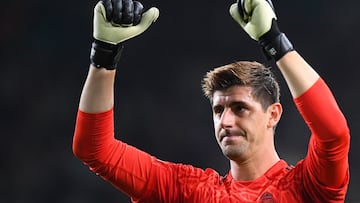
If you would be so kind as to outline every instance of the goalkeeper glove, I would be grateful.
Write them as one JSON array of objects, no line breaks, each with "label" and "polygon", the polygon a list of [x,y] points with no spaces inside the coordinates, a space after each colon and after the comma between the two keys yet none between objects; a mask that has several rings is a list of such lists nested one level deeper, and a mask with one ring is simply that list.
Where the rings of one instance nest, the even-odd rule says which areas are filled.
[{"label": "goalkeeper glove", "polygon": [[288,52],[294,50],[292,44],[285,35],[285,34],[280,31],[278,27],[276,14],[275,14],[273,5],[271,0],[238,0],[238,2],[233,4],[230,8],[230,13],[233,18],[244,30],[251,38],[259,42],[262,47],[265,54],[269,60],[273,58],[276,62],[278,60]]},{"label": "goalkeeper glove", "polygon": [[101,0],[96,5],[94,9],[93,32],[94,41],[91,49],[90,60],[93,65],[98,68],[115,69],[120,58],[123,47],[123,42],[140,34],[146,30],[154,22],[155,22],[159,15],[159,10],[154,7],[143,13],[143,7],[141,3],[133,0]]}]

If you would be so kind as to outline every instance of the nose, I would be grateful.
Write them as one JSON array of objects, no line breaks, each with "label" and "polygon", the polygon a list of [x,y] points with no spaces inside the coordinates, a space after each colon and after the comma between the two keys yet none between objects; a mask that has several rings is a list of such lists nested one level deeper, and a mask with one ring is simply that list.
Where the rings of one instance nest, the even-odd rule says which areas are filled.
[{"label": "nose", "polygon": [[235,117],[236,117],[234,113],[233,113],[231,109],[225,109],[222,114],[220,120],[220,124],[223,129],[228,129],[233,127],[235,123]]}]

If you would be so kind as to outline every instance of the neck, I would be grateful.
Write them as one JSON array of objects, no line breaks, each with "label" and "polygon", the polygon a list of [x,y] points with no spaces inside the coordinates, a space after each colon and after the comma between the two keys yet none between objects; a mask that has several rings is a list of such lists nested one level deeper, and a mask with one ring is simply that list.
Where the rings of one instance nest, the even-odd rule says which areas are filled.
[{"label": "neck", "polygon": [[254,180],[265,174],[269,169],[277,163],[280,159],[278,155],[275,150],[270,151],[272,152],[261,153],[261,155],[256,156],[256,155],[248,159],[239,161],[237,160],[230,160],[231,174],[234,179],[238,181],[247,181]]}]

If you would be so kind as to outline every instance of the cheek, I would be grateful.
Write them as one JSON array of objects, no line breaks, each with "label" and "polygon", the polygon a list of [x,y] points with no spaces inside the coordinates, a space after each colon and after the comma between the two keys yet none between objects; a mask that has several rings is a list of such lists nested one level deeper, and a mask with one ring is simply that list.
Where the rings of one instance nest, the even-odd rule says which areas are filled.
[{"label": "cheek", "polygon": [[217,127],[220,126],[220,119],[214,116],[213,119],[213,123],[215,128],[219,128]]},{"label": "cheek", "polygon": [[213,121],[214,129],[216,136],[219,132],[220,130],[220,124],[219,119],[214,118]]}]

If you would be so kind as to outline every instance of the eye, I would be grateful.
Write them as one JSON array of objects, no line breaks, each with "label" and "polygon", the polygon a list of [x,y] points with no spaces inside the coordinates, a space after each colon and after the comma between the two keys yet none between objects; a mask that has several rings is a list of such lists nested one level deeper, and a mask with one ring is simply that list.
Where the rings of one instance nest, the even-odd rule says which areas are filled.
[{"label": "eye", "polygon": [[214,105],[213,110],[214,115],[222,116],[221,115],[224,110],[225,109],[221,106],[215,106]]},{"label": "eye", "polygon": [[240,115],[241,114],[246,110],[244,106],[242,105],[236,105],[234,106],[233,106],[232,110],[236,115]]}]

